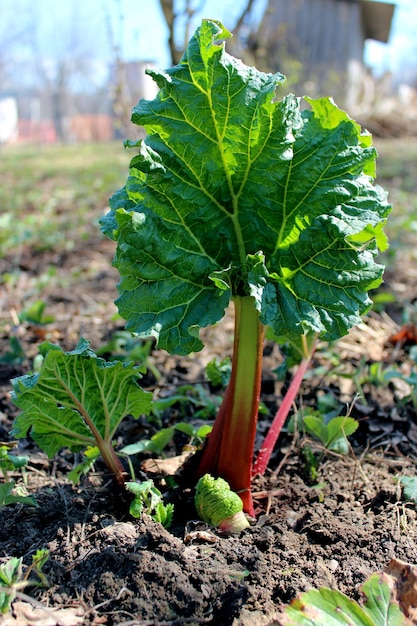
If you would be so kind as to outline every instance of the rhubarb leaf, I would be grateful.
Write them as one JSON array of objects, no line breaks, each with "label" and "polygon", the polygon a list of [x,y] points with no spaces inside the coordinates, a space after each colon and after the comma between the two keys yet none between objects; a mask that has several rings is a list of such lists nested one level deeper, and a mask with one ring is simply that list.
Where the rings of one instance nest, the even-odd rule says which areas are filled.
[{"label": "rhubarb leaf", "polygon": [[127,328],[142,336],[155,336],[160,347],[181,354],[203,348],[198,329],[220,320],[231,297],[253,296],[263,324],[270,326],[276,335],[294,338],[310,330],[331,341],[345,334],[372,305],[366,291],[379,285],[383,268],[374,261],[378,246],[387,246],[381,229],[390,210],[384,190],[374,184],[376,154],[370,136],[329,98],[300,100],[292,94],[277,100],[276,90],[285,80],[281,74],[267,74],[248,66],[226,53],[223,40],[231,36],[220,23],[204,20],[197,30],[179,64],[165,71],[147,70],[161,90],[153,101],[141,100],[133,111],[132,121],[146,129],[147,138],[137,143],[138,153],[132,160],[127,185],[111,199],[111,211],[101,221],[103,231],[118,242],[114,263],[121,276],[117,303],[120,313],[127,321]]},{"label": "rhubarb leaf", "polygon": [[379,574],[374,574],[366,581],[362,587],[362,592],[365,599],[363,606],[364,610],[375,626],[405,626],[412,623],[405,616],[401,606],[397,599],[398,592],[393,578],[384,573]]},{"label": "rhubarb leaf", "polygon": [[19,377],[12,380],[13,387],[12,400],[23,411],[14,421],[12,433],[14,437],[25,437],[29,431],[34,440],[47,454],[50,458],[63,447],[67,447],[74,451],[79,451],[102,440],[110,443],[118,426],[123,418],[129,414],[136,418],[150,410],[151,394],[142,390],[136,382],[141,377],[140,368],[131,364],[124,364],[120,362],[108,362],[96,356],[86,340],[81,339],[74,350],[66,353],[58,346],[45,341],[40,348],[45,358],[39,373]]},{"label": "rhubarb leaf", "polygon": [[374,622],[358,604],[339,591],[323,587],[319,589],[313,589],[301,594],[286,607],[284,609],[279,623],[286,626],[339,626],[343,625],[362,626],[375,626]]},{"label": "rhubarb leaf", "polygon": [[339,591],[326,588],[311,590],[301,594],[282,610],[279,623],[283,626],[340,626],[344,625],[359,626],[410,626],[411,622],[404,614],[395,596],[395,587],[390,576],[383,574],[373,574],[364,584],[362,588],[364,598],[363,607]]}]

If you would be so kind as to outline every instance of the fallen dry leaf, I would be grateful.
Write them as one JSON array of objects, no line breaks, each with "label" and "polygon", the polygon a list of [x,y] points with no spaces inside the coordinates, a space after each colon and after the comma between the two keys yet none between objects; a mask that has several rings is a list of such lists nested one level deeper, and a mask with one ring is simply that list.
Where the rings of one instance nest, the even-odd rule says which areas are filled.
[{"label": "fallen dry leaf", "polygon": [[147,473],[165,475],[172,475],[176,473],[189,458],[194,453],[187,451],[177,456],[164,459],[147,459],[141,464],[141,468]]},{"label": "fallen dry leaf", "polygon": [[14,601],[12,608],[12,614],[3,618],[2,626],[29,626],[77,626],[83,623],[84,615],[83,607],[54,609],[48,608],[40,608],[37,602],[37,606],[32,606],[30,603],[22,601]]},{"label": "fallen dry leaf", "polygon": [[392,580],[392,587],[394,591],[396,599],[399,603],[403,612],[413,623],[417,624],[417,566],[404,562],[395,558],[393,558],[384,571]]}]

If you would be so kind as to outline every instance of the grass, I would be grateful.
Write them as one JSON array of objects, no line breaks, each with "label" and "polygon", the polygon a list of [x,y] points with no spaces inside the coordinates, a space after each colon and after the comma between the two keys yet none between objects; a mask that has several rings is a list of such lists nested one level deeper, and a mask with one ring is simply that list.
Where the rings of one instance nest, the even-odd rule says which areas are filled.
[{"label": "grass", "polygon": [[124,183],[130,156],[119,143],[59,146],[3,147],[1,151],[2,166],[0,173],[0,257],[9,256],[16,265],[24,245],[35,251],[58,249],[72,250],[75,241],[87,239],[98,218],[107,207],[108,197]]}]

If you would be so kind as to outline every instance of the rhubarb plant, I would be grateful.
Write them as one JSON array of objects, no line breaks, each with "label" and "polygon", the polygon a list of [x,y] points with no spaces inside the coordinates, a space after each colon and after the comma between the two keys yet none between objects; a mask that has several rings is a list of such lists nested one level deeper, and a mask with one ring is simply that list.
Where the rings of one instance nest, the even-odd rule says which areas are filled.
[{"label": "rhubarb plant", "polygon": [[[88,468],[100,454],[114,479],[123,486],[128,476],[119,457],[114,448],[115,433],[123,418],[130,414],[136,418],[150,412],[151,394],[142,390],[137,383],[141,376],[141,368],[130,363],[109,362],[97,357],[85,339],[80,339],[75,349],[66,353],[58,346],[49,342],[41,343],[40,352],[44,358],[40,371],[13,379],[12,399],[21,410],[13,425],[12,435],[18,438],[30,434],[36,443],[51,458],[64,446],[75,452],[86,451],[86,460],[81,466],[81,472]],[[73,471],[73,476],[79,477],[80,471]]]},{"label": "rhubarb plant", "polygon": [[374,183],[376,152],[370,136],[329,98],[314,99],[289,95],[279,98],[279,88],[286,78],[279,73],[263,73],[226,53],[225,42],[231,35],[220,22],[205,19],[196,31],[178,65],[167,70],[146,70],[160,88],[155,100],[141,100],[133,111],[132,122],[145,128],[146,139],[126,145],[136,149],[126,184],[110,201],[111,211],[100,220],[103,232],[118,243],[114,263],[120,274],[118,308],[130,331],[141,337],[156,337],[158,347],[183,355],[203,348],[198,329],[218,323],[231,299],[235,309],[235,336],[230,381],[203,454],[198,474],[223,477],[242,498],[245,512],[254,514],[250,486],[261,378],[263,343],[267,327],[282,342],[316,338],[332,341],[347,333],[372,306],[367,292],[380,284],[383,268],[374,261],[378,250],[387,244],[382,230],[390,209],[385,192]]}]

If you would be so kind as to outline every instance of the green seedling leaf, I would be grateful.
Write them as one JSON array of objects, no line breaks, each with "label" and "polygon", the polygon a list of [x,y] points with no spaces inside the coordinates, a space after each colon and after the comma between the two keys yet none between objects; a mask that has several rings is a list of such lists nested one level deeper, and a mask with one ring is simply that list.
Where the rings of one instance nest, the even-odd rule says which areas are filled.
[{"label": "green seedling leaf", "polygon": [[148,447],[151,441],[146,439],[147,440],[142,440],[133,444],[130,444],[120,449],[120,454],[130,456],[141,453],[148,450]]},{"label": "green seedling leaf", "polygon": [[149,452],[157,454],[158,456],[162,454],[165,448],[172,439],[176,430],[189,436],[192,444],[196,440],[200,444],[212,430],[212,425],[203,425],[197,428],[191,424],[184,422],[178,422],[175,426],[162,429],[152,436],[150,440],[146,439],[140,441],[123,447],[119,452],[128,456]]},{"label": "green seedling leaf", "polygon": [[394,293],[386,291],[380,291],[372,296],[373,304],[373,308],[376,312],[380,312],[386,309],[387,305],[397,302],[397,297]]},{"label": "green seedling leaf", "polygon": [[80,451],[88,447],[98,447],[105,462],[118,479],[123,483],[112,446],[112,440],[122,419],[129,414],[136,418],[150,410],[151,394],[142,390],[137,383],[140,373],[134,365],[117,362],[108,362],[96,356],[85,339],[81,339],[73,351],[64,353],[60,347],[47,342],[41,345],[40,349],[45,358],[39,373],[12,379],[13,389],[12,397],[14,402],[22,411],[13,424],[13,437],[24,437],[29,433],[40,447],[51,457],[64,446],[74,451]]},{"label": "green seedling leaf", "polygon": [[23,559],[21,558],[11,557],[5,563],[0,566],[0,586],[5,587],[10,589],[4,591],[0,591],[0,613],[5,614],[10,610],[10,607],[15,597],[15,585],[18,583],[22,576],[22,565]]},{"label": "green seedling leaf", "polygon": [[175,431],[174,427],[168,427],[160,430],[154,435],[152,436],[147,448],[148,451],[153,452],[158,455],[160,455],[164,449],[172,439]]},{"label": "green seedling leaf", "polygon": [[44,549],[38,549],[34,555],[32,557],[32,564],[38,571],[42,570],[43,566],[45,565],[49,558],[50,553],[48,549],[42,548]]},{"label": "green seedling leaf", "polygon": [[343,454],[347,454],[348,446],[347,438],[355,432],[359,425],[356,419],[346,416],[341,416],[332,418],[326,423],[324,417],[319,413],[303,416],[303,422],[306,432],[310,434],[320,441],[326,449]]},{"label": "green seedling leaf", "polygon": [[9,587],[17,583],[20,579],[22,575],[22,568],[23,558],[12,557],[0,566],[0,581],[4,586]]},{"label": "green seedling leaf", "polygon": [[372,575],[364,584],[362,588],[362,592],[365,598],[363,605],[363,609],[371,620],[374,626],[404,626],[412,623],[405,617],[400,607],[398,602],[395,598],[393,585],[390,577],[383,573]]},{"label": "green seedling leaf", "polygon": [[189,423],[185,422],[178,422],[174,428],[178,431],[190,436],[191,444],[194,440],[198,440],[200,443],[212,430],[212,425],[206,424],[201,425],[200,427],[196,427]]},{"label": "green seedling leaf", "polygon": [[169,527],[172,522],[174,509],[174,504],[164,504],[161,492],[155,487],[152,480],[148,480],[140,483],[134,482],[129,482],[125,483],[126,488],[135,496],[129,507],[129,512],[133,517],[138,518],[144,513],[148,514],[156,521],[160,523],[165,527]]},{"label": "green seedling leaf", "polygon": [[193,437],[196,431],[195,427],[190,423],[184,422],[179,422],[175,425],[174,429],[190,437]]},{"label": "green seedling leaf", "polygon": [[294,600],[283,610],[279,623],[285,626],[411,626],[411,623],[402,612],[396,599],[390,577],[384,574],[374,574],[363,584],[362,591],[364,599],[363,607],[339,591],[326,588],[307,591]]},{"label": "green seedling leaf", "polygon": [[326,447],[330,450],[337,452],[343,453],[347,452],[346,446],[347,444],[347,438],[353,434],[357,429],[359,425],[358,421],[353,418],[346,416],[331,418],[327,425],[327,434]]},{"label": "green seedling leaf", "polygon": [[[35,584],[36,586],[49,587],[49,583],[45,575],[42,570],[49,558],[50,553],[48,549],[38,549],[32,557],[32,563],[29,567],[25,575],[25,580],[27,585]],[[33,582],[29,577],[31,572],[35,572],[40,582]]]},{"label": "green seedling leaf", "polygon": [[208,379],[214,387],[226,387],[229,382],[231,373],[231,362],[230,358],[225,358],[221,360],[217,357],[216,357],[206,365],[206,375]]},{"label": "green seedling leaf", "polygon": [[167,427],[160,430],[152,436],[150,440],[142,440],[136,443],[125,446],[120,450],[120,453],[130,456],[135,454],[139,454],[145,452],[149,452],[161,455],[164,449],[172,439],[175,431],[175,427]]},{"label": "green seedling leaf", "polygon": [[165,528],[169,528],[171,525],[173,520],[174,506],[172,503],[165,504],[162,502],[160,502],[156,505],[154,514],[152,516],[155,521],[162,524]]},{"label": "green seedling leaf", "polygon": [[161,455],[164,449],[172,439],[175,431],[174,427],[169,427],[159,431],[149,439],[145,439],[129,445],[125,446],[120,450],[120,454],[130,456],[147,452],[155,453],[157,455]]},{"label": "green seedling leaf", "polygon": [[19,317],[19,321],[22,322],[24,321],[38,325],[44,325],[52,322],[56,319],[50,315],[43,315],[46,307],[46,302],[39,300],[28,306],[20,313]]},{"label": "green seedling leaf", "polygon": [[203,440],[204,439],[211,433],[213,426],[208,424],[204,424],[198,428],[195,432],[193,436]]},{"label": "green seedling leaf", "polygon": [[0,580],[3,585],[7,586],[11,586],[15,584],[21,578],[22,574],[22,565],[23,559],[21,558],[12,557],[0,566]]},{"label": "green seedling leaf", "polygon": [[95,446],[86,448],[83,452],[84,457],[85,457],[83,461],[75,466],[68,474],[68,479],[75,485],[80,484],[81,476],[86,474],[93,468],[95,461],[99,458],[100,454],[99,448]]},{"label": "green seedling leaf", "polygon": [[29,456],[20,456],[12,454],[9,451],[10,448],[6,445],[0,445],[0,470],[5,477],[7,472],[16,470],[22,468],[26,466],[29,460]]},{"label": "green seedling leaf", "polygon": [[0,358],[0,363],[9,364],[18,364],[22,363],[26,360],[26,356],[23,348],[18,338],[13,336],[12,335],[9,339],[10,350],[5,351]]},{"label": "green seedling leaf", "polygon": [[15,481],[11,481],[0,484],[0,509],[4,506],[12,504],[19,503],[31,506],[38,506],[38,505],[33,495],[21,495],[17,493],[12,493],[15,488]]},{"label": "green seedling leaf", "polygon": [[282,626],[339,626],[343,625],[354,626],[376,626],[373,622],[358,604],[339,591],[326,588],[322,588],[318,590],[311,590],[300,595],[300,597],[292,601],[290,605],[284,609],[284,614],[281,620]]},{"label": "green seedling leaf", "polygon": [[[27,567],[25,572],[23,572],[23,559],[14,557],[10,558],[4,564],[0,566],[0,585],[3,589],[0,593],[0,613],[7,613],[10,609],[10,607],[16,596],[16,592],[19,588],[23,588],[34,585],[46,587],[50,586],[42,570],[49,557],[49,550],[45,549],[38,549],[32,557],[32,563]],[[37,576],[40,581],[34,581],[29,577],[33,571]]]},{"label": "green seedling leaf", "polygon": [[412,501],[417,505],[417,477],[406,476],[402,476],[399,481],[403,488],[403,493],[405,498]]}]

